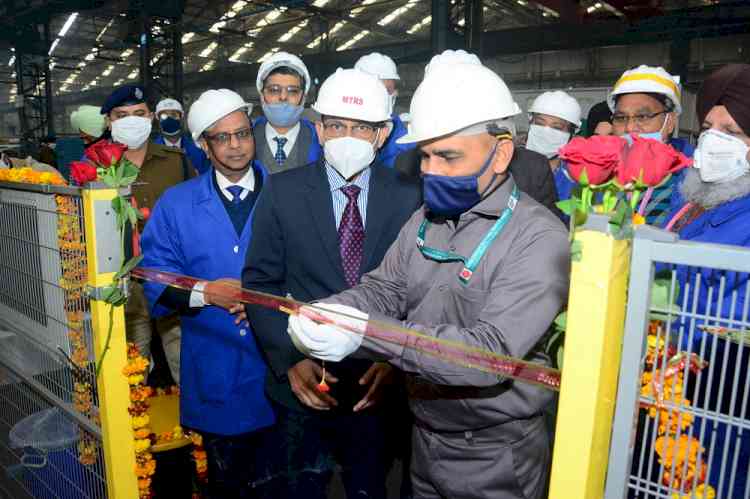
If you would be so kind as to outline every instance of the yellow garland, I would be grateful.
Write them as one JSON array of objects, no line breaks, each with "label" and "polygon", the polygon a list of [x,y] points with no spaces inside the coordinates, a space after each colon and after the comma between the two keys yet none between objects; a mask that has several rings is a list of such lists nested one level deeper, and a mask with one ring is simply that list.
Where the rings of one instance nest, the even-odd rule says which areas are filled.
[{"label": "yellow garland", "polygon": [[151,488],[151,479],[156,469],[156,462],[149,450],[152,444],[151,433],[149,426],[150,419],[147,413],[148,407],[147,400],[154,391],[143,384],[144,374],[148,368],[149,361],[140,354],[136,346],[132,343],[128,343],[128,361],[122,371],[128,380],[130,388],[130,402],[129,411],[131,415],[131,422],[133,431],[136,459],[135,473],[138,479],[139,499],[150,499],[153,495]]}]

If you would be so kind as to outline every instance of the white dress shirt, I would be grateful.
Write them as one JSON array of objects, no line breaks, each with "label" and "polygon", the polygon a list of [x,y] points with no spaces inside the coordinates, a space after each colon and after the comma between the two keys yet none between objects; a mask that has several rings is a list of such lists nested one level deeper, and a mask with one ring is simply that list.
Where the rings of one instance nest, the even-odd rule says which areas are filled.
[{"label": "white dress shirt", "polygon": [[287,139],[287,141],[283,148],[284,152],[288,158],[299,134],[301,123],[296,123],[287,133],[282,135],[275,130],[271,124],[267,122],[265,126],[266,137],[268,145],[274,157],[278,147],[278,145],[274,138],[279,137],[283,137]]}]

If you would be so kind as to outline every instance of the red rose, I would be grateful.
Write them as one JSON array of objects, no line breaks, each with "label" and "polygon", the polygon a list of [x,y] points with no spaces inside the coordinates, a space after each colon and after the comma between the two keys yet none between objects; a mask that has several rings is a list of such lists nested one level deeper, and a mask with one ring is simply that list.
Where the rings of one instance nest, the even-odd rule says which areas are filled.
[{"label": "red rose", "polygon": [[650,186],[656,186],[662,183],[673,173],[692,164],[692,160],[668,145],[656,140],[644,138],[634,135],[632,144],[626,152],[622,167],[616,173],[618,185],[625,186],[631,184]]},{"label": "red rose", "polygon": [[[566,161],[568,174],[577,182],[592,185],[600,185],[607,182],[622,163],[623,151],[627,143],[623,138],[615,136],[601,136],[597,135],[586,139],[577,137],[560,149],[560,158]],[[582,175],[585,170],[586,178],[582,180]]]},{"label": "red rose", "polygon": [[100,141],[86,149],[85,153],[86,157],[98,165],[104,168],[108,168],[120,161],[123,154],[127,149],[127,146],[120,144],[107,141]]},{"label": "red rose", "polygon": [[71,176],[78,185],[83,185],[88,182],[97,180],[97,168],[93,165],[87,162],[81,161],[73,161],[70,165]]}]

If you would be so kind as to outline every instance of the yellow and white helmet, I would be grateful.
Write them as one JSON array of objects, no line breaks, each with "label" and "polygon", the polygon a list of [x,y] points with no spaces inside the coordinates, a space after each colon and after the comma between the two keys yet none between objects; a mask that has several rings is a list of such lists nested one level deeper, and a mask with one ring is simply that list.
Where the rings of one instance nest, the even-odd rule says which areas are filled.
[{"label": "yellow and white helmet", "polygon": [[656,67],[641,65],[636,68],[625,71],[615,84],[607,99],[610,108],[614,113],[617,96],[626,94],[637,93],[653,93],[663,95],[673,103],[675,112],[679,115],[681,112],[681,89],[679,81],[679,77],[673,76],[661,67]]}]

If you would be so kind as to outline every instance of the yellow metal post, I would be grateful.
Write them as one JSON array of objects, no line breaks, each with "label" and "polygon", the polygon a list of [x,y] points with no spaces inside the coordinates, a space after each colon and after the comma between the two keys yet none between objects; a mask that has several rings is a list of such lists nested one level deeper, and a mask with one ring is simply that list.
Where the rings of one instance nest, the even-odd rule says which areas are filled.
[{"label": "yellow metal post", "polygon": [[[128,411],[129,401],[129,386],[122,371],[127,361],[124,315],[123,306],[113,308],[110,344],[97,381],[104,457],[105,461],[107,490],[109,499],[136,499],[138,495],[137,479],[135,473],[135,453],[133,429]],[[102,288],[111,283],[115,272],[110,270],[112,254],[106,255],[98,249],[102,242],[102,228],[106,223],[111,230],[113,212],[110,201],[117,195],[115,189],[85,189],[83,193],[88,272],[88,284],[93,288]],[[95,358],[100,359],[104,349],[110,325],[110,306],[102,301],[91,300],[91,313]],[[107,242],[112,246],[121,244],[119,239]],[[116,253],[116,268],[120,266],[120,256]],[[96,234],[99,229],[99,242]]]},{"label": "yellow metal post", "polygon": [[614,239],[610,234],[583,229],[575,235],[582,244],[582,258],[572,264],[572,270],[564,347],[563,370],[557,419],[549,499],[599,499],[603,497],[623,335],[631,241]]}]

